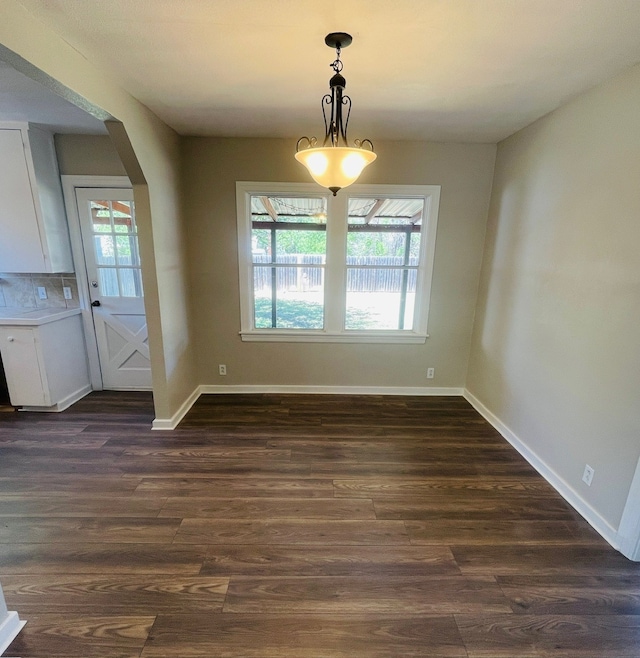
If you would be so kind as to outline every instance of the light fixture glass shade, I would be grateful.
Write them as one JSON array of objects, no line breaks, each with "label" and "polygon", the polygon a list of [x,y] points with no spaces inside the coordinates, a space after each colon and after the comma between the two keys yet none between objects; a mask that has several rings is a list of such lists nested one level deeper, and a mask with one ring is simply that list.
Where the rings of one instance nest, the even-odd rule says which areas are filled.
[{"label": "light fixture glass shade", "polygon": [[294,157],[306,167],[314,180],[320,185],[331,190],[335,196],[338,190],[350,185],[356,181],[365,167],[373,162],[377,156],[375,152],[363,148],[341,147],[330,146],[326,147],[305,149],[297,152]]}]

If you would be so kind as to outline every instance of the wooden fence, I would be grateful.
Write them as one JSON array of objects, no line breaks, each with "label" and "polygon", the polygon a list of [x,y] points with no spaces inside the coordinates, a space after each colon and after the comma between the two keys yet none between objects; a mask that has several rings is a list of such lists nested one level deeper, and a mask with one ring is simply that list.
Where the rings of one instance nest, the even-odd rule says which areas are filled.
[{"label": "wooden fence", "polygon": [[[404,273],[402,258],[378,257],[348,257],[347,262],[347,292],[401,292]],[[287,267],[275,267],[277,291],[292,290],[303,292],[320,289],[323,285],[324,269],[324,255],[283,255],[278,257],[278,265],[291,265]],[[254,254],[254,289],[258,291],[271,290],[272,274],[270,255]],[[409,269],[407,276],[407,293],[416,292],[416,269]],[[415,267],[418,259],[411,259],[409,265]]]}]

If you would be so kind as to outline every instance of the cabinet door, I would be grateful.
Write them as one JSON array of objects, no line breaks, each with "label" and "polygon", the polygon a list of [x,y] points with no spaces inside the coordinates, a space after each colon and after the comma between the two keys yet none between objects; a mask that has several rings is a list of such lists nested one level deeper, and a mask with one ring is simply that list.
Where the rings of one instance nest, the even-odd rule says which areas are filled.
[{"label": "cabinet door", "polygon": [[45,272],[46,268],[33,193],[21,132],[19,129],[0,129],[0,236],[0,272]]},{"label": "cabinet door", "polygon": [[11,403],[15,406],[51,406],[50,397],[44,387],[38,348],[36,341],[36,329],[21,327],[3,327],[0,331],[0,349],[7,381]]}]

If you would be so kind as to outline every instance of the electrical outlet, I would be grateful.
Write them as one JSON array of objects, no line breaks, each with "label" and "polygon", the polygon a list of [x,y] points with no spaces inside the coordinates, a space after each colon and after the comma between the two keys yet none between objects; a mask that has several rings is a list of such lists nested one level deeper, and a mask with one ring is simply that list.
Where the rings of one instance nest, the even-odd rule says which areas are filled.
[{"label": "electrical outlet", "polygon": [[591,486],[592,481],[594,474],[594,469],[590,466],[587,464],[585,467],[582,479],[587,485],[587,486]]},{"label": "electrical outlet", "polygon": [[63,286],[63,291],[64,299],[69,300],[73,299],[72,298],[72,294],[71,287],[67,286]]},{"label": "electrical outlet", "polygon": [[219,364],[219,375],[225,376],[227,374],[226,365],[224,364]]},{"label": "electrical outlet", "polygon": [[45,287],[43,286],[38,286],[37,289],[39,299],[43,300],[47,299],[47,292]]},{"label": "electrical outlet", "polygon": [[429,379],[433,379],[435,375],[435,368],[431,367],[427,369],[427,378]]}]

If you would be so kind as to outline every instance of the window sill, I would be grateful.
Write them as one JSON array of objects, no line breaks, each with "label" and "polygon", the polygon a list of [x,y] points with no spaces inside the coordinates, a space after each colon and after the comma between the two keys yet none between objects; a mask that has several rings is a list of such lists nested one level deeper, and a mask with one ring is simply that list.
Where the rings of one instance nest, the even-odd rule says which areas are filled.
[{"label": "window sill", "polygon": [[239,332],[243,342],[290,342],[323,343],[400,344],[424,344],[429,334],[418,334],[411,332],[404,334],[381,332],[376,333],[370,332],[363,333],[359,332],[331,333],[317,331],[317,332],[305,330],[299,331],[291,331],[283,330],[277,331],[265,330]]}]

